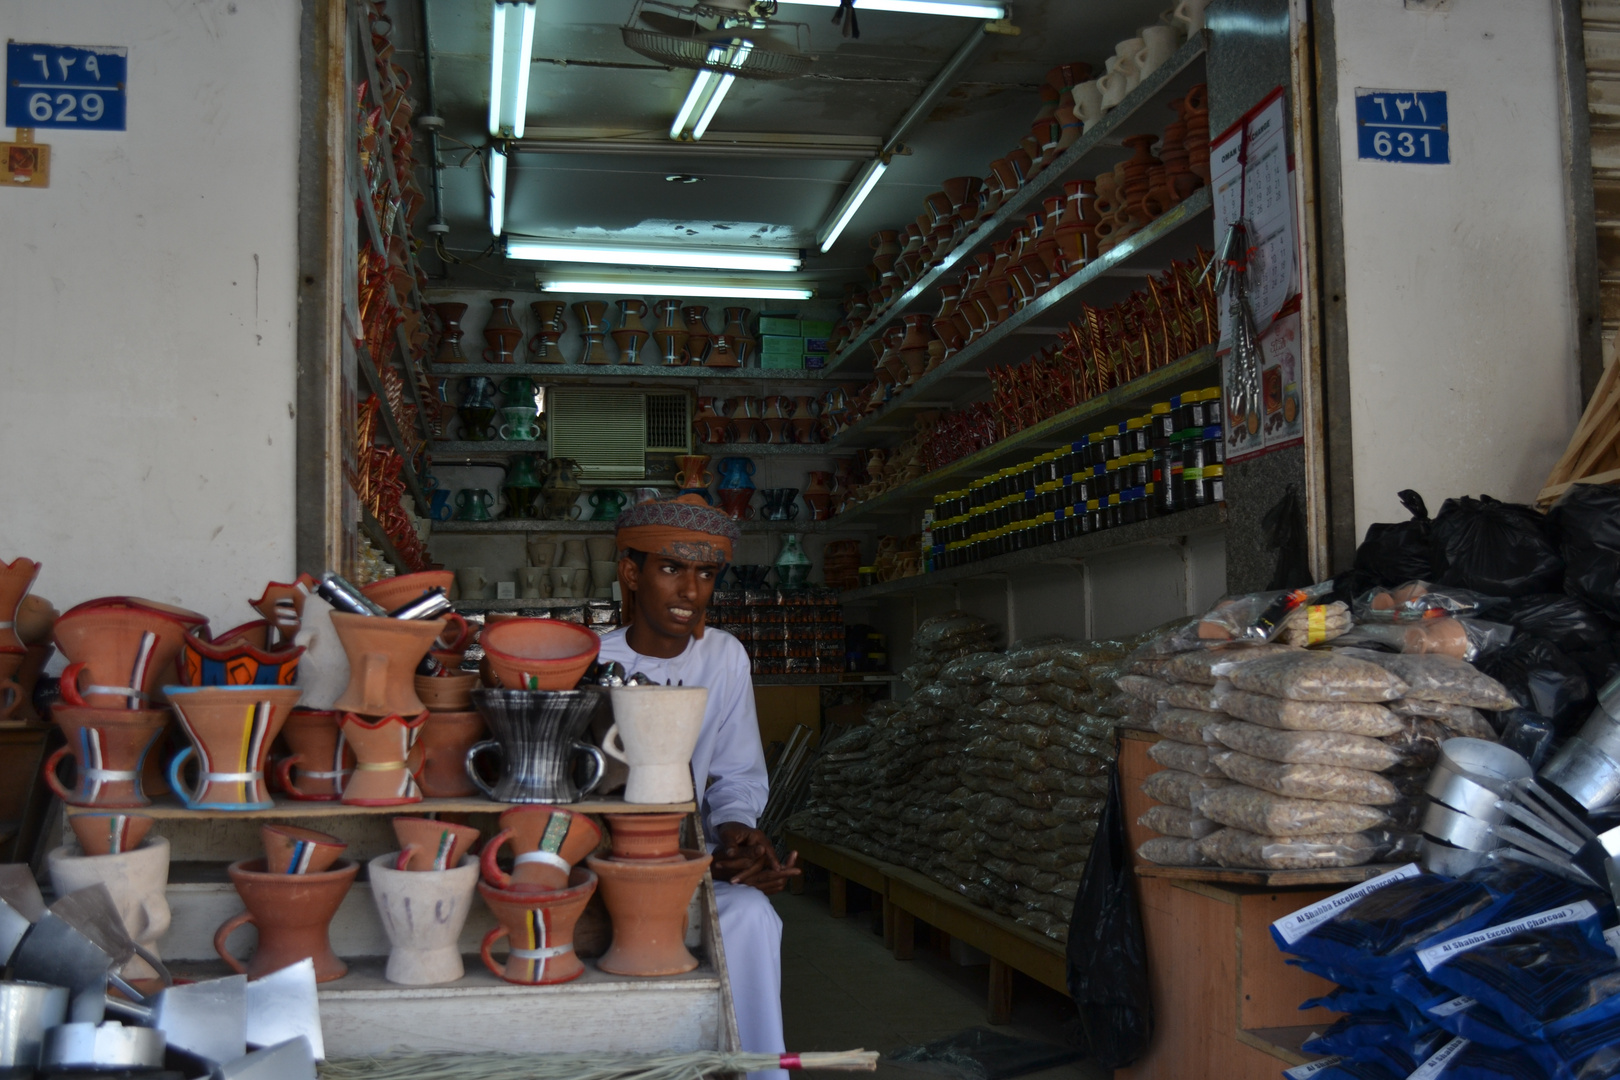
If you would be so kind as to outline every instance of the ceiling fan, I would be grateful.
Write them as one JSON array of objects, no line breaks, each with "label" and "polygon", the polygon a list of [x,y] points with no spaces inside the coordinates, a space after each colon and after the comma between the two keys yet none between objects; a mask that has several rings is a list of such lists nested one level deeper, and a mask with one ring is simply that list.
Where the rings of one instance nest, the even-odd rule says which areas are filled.
[{"label": "ceiling fan", "polygon": [[[660,0],[638,0],[621,32],[626,47],[662,64],[726,76],[760,79],[792,78],[806,74],[815,59],[804,51],[809,39],[806,24],[776,20],[776,0],[701,0],[688,6]],[[792,28],[791,36],[780,32]]]}]

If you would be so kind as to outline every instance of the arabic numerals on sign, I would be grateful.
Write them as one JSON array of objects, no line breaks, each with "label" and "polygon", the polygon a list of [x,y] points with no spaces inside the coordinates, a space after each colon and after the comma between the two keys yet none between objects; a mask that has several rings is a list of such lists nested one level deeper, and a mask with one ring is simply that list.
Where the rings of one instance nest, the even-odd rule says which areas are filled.
[{"label": "arabic numerals on sign", "polygon": [[1405,164],[1449,164],[1449,123],[1446,91],[1377,90],[1357,88],[1356,93],[1356,115],[1359,159]]},{"label": "arabic numerals on sign", "polygon": [[7,46],[6,97],[6,126],[33,128],[71,128],[97,130],[125,130],[127,49],[114,47],[84,47],[10,42]]}]

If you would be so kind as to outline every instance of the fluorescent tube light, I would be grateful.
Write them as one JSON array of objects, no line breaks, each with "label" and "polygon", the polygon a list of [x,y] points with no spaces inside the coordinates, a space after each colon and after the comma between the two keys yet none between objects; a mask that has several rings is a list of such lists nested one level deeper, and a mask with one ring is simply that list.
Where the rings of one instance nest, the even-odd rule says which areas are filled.
[{"label": "fluorescent tube light", "polygon": [[820,244],[820,252],[827,253],[853,218],[870,193],[884,174],[889,166],[879,157],[868,162],[863,175],[852,188],[842,207],[836,214]]},{"label": "fluorescent tube light", "polygon": [[798,253],[744,248],[693,247],[679,248],[635,247],[523,238],[507,239],[505,257],[522,260],[707,269],[789,272],[798,270],[802,264]]},{"label": "fluorescent tube light", "polygon": [[815,290],[808,287],[788,287],[707,282],[689,282],[656,278],[640,279],[625,278],[609,280],[589,279],[569,279],[547,280],[540,282],[539,287],[542,292],[596,294],[639,289],[649,293],[711,297],[743,297],[780,300],[809,299],[815,295]]},{"label": "fluorescent tube light", "polygon": [[701,140],[725,96],[735,81],[735,76],[729,72],[720,77],[717,86],[692,130],[693,141]]},{"label": "fluorescent tube light", "polygon": [[[914,14],[957,16],[999,20],[1007,17],[1007,5],[991,3],[965,2],[952,2],[948,0],[859,0],[857,12],[881,11]],[[798,4],[803,6],[838,7],[841,0],[779,0],[784,4]]]},{"label": "fluorescent tube light", "polygon": [[[716,77],[716,73],[708,68],[700,68],[696,74],[692,85],[670,128],[670,139],[679,139],[688,122],[701,101],[705,90]],[[710,47],[705,62],[711,64],[718,63],[726,54],[726,46],[717,44]]]},{"label": "fluorescent tube light", "polygon": [[499,146],[491,145],[490,150],[489,166],[490,180],[490,225],[492,236],[499,237],[503,232],[506,203],[507,157]]},{"label": "fluorescent tube light", "polygon": [[490,134],[521,138],[524,132],[535,26],[536,6],[532,0],[497,0],[493,7],[490,103],[488,123]]}]

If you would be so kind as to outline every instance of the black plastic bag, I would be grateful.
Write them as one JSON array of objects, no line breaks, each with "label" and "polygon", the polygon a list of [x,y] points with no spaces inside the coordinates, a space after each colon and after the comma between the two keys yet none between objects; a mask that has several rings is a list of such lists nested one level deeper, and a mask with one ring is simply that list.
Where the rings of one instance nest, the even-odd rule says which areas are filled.
[{"label": "black plastic bag", "polygon": [[1117,761],[1111,768],[1109,794],[1074,905],[1067,948],[1067,982],[1089,1044],[1089,1062],[1104,1071],[1127,1067],[1147,1050],[1153,1029],[1143,926],[1128,855]]},{"label": "black plastic bag", "polygon": [[1550,510],[1548,516],[1560,536],[1562,555],[1566,562],[1564,591],[1599,608],[1612,617],[1620,619],[1620,486],[1585,484],[1572,485]]},{"label": "black plastic bag", "polygon": [[1268,547],[1277,552],[1277,561],[1267,591],[1291,590],[1315,584],[1309,567],[1304,512],[1295,485],[1290,484],[1276,504],[1264,514],[1262,521]]},{"label": "black plastic bag", "polygon": [[1592,687],[1579,665],[1549,640],[1530,633],[1517,633],[1508,645],[1484,654],[1474,663],[1478,669],[1498,680],[1521,705],[1546,719],[1560,738],[1571,734],[1583,723],[1596,703]]},{"label": "black plastic bag", "polygon": [[1357,550],[1354,565],[1355,569],[1370,575],[1375,585],[1394,587],[1409,581],[1434,579],[1430,537],[1432,523],[1422,497],[1414,489],[1400,491],[1397,497],[1412,516],[1410,521],[1398,523],[1376,523],[1369,525],[1362,543]]},{"label": "black plastic bag", "polygon": [[1532,594],[1507,601],[1506,606],[1492,610],[1492,618],[1511,624],[1521,631],[1537,635],[1550,641],[1579,665],[1593,687],[1601,686],[1620,673],[1620,627],[1598,609],[1579,598],[1561,593]]},{"label": "black plastic bag", "polygon": [[1488,595],[1512,597],[1557,591],[1563,586],[1564,562],[1558,551],[1555,534],[1545,515],[1528,506],[1501,502],[1486,496],[1446,500],[1431,529],[1431,555],[1438,584],[1465,587]]}]

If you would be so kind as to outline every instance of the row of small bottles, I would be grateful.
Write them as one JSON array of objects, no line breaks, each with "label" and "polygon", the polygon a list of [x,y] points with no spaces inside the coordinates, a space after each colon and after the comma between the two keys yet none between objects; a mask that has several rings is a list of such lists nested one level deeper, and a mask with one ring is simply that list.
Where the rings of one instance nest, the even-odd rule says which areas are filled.
[{"label": "row of small bottles", "polygon": [[978,480],[966,488],[936,496],[934,507],[924,514],[922,545],[927,571],[962,565],[1180,511],[1224,502],[1223,407],[1219,388],[1190,391],[1152,406],[1148,412]]}]

